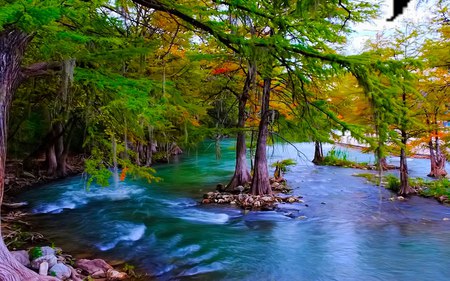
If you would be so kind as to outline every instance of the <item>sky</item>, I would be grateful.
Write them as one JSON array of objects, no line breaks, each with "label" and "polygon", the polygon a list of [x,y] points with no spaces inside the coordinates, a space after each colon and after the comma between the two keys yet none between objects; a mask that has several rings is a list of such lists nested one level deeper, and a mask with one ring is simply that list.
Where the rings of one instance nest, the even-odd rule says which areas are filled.
[{"label": "sky", "polygon": [[346,54],[356,54],[362,51],[364,47],[364,43],[369,39],[375,39],[376,34],[384,30],[388,34],[393,32],[397,28],[401,28],[401,23],[406,19],[411,19],[415,22],[425,21],[433,15],[430,10],[433,0],[429,1],[422,1],[418,6],[418,0],[411,0],[408,5],[408,7],[404,9],[403,14],[398,16],[392,23],[385,20],[393,16],[393,0],[369,0],[369,2],[379,3],[381,7],[381,16],[377,19],[368,22],[362,23],[352,26],[355,31],[352,35],[349,36],[348,42],[345,51]]}]

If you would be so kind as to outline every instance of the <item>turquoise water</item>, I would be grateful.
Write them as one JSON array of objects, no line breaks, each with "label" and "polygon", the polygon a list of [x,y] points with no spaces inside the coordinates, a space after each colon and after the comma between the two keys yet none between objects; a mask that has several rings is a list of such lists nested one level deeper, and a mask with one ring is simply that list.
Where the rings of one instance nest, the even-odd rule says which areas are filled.
[{"label": "turquoise water", "polygon": [[[361,170],[332,167],[316,167],[289,146],[276,146],[269,150],[270,161],[288,158],[296,159],[298,164],[290,169],[286,176],[296,195],[302,195],[305,202],[301,204],[283,205],[276,211],[245,213],[233,207],[197,204],[203,193],[214,190],[216,183],[226,183],[232,174],[234,165],[233,140],[228,140],[222,143],[222,159],[215,160],[214,145],[205,144],[196,150],[189,151],[169,164],[156,166],[158,173],[164,180],[159,183],[124,181],[116,187],[84,189],[81,177],[75,177],[47,185],[23,194],[20,199],[29,201],[35,230],[41,232],[57,245],[72,253],[88,253],[108,259],[124,260],[153,275],[156,280],[450,280],[450,221],[442,220],[450,217],[450,208],[439,204],[434,200],[414,197],[404,202],[389,201],[390,193],[366,183],[365,179],[351,176]],[[427,160],[412,158],[409,162],[411,176],[425,176],[429,168]],[[350,150],[350,160],[371,161],[374,157]],[[298,143],[297,147],[311,160],[313,154],[313,145]],[[391,163],[398,163],[398,159],[390,158]]]}]

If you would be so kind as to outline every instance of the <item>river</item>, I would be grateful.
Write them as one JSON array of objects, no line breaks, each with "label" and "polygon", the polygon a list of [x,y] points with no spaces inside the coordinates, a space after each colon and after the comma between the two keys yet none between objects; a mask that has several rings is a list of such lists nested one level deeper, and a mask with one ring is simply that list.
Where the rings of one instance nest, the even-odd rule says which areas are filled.
[{"label": "river", "polygon": [[[361,170],[334,167],[314,166],[290,145],[277,145],[269,149],[270,162],[293,157],[298,162],[285,175],[295,194],[304,196],[304,203],[280,206],[279,211],[245,212],[229,206],[199,205],[202,193],[214,190],[216,183],[226,183],[232,174],[234,166],[233,140],[225,140],[222,144],[220,161],[215,158],[214,145],[206,142],[197,149],[189,151],[169,164],[156,165],[157,175],[164,180],[156,183],[126,180],[114,186],[104,188],[93,186],[86,191],[81,177],[74,177],[49,184],[22,194],[19,199],[30,202],[30,211],[36,214],[30,218],[35,231],[41,232],[56,245],[71,253],[91,255],[111,260],[123,260],[154,276],[154,280],[406,280],[450,280],[450,220],[450,208],[430,199],[413,197],[405,201],[390,201],[391,193],[367,183],[365,178],[351,176]],[[424,159],[408,159],[411,176],[425,176],[429,170],[429,162]],[[348,150],[350,160],[373,161],[373,157],[354,150]],[[310,160],[313,156],[313,146],[309,144],[295,144]],[[389,158],[395,165],[399,159]],[[325,144],[324,151],[329,150],[331,146]]]}]

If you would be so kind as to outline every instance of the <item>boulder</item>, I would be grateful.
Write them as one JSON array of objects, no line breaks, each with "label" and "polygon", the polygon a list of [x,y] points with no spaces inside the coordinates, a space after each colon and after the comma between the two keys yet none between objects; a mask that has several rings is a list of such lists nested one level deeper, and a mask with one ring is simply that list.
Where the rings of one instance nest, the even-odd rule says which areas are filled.
[{"label": "boulder", "polygon": [[118,281],[125,280],[129,277],[128,276],[126,273],[117,271],[113,269],[109,269],[111,270],[108,270],[106,276],[108,281]]},{"label": "boulder", "polygon": [[48,267],[53,267],[56,263],[57,265],[57,259],[55,255],[45,255],[31,261],[31,267],[34,269],[39,269],[41,263],[46,262],[48,263]]},{"label": "boulder", "polygon": [[97,271],[91,274],[91,277],[95,279],[106,278],[106,272],[105,272],[101,270],[100,270],[98,271]]},{"label": "boulder", "polygon": [[59,278],[57,279],[65,280],[69,278],[72,274],[72,272],[70,268],[64,264],[62,263],[57,263],[57,264],[50,268],[49,271],[49,275],[52,276]]},{"label": "boulder", "polygon": [[85,271],[90,275],[92,275],[92,277],[94,277],[94,273],[99,278],[103,278],[106,276],[106,272],[110,269],[114,269],[110,265],[103,260],[101,259],[87,260],[89,259],[80,259],[75,263],[75,267],[77,267]]},{"label": "boulder", "polygon": [[403,196],[399,196],[398,195],[397,200],[402,201],[406,200],[405,199]]},{"label": "boulder", "polygon": [[56,253],[55,249],[47,246],[43,246],[45,247],[41,247],[42,254],[43,256],[50,255],[55,255]]},{"label": "boulder", "polygon": [[49,265],[46,261],[42,261],[44,262],[40,263],[39,268],[39,275],[46,276],[48,275],[48,271]]},{"label": "boulder", "polygon": [[30,260],[28,252],[24,250],[19,250],[21,251],[11,251],[11,253],[17,261],[18,261],[23,265],[27,267],[31,266],[30,265]]},{"label": "boulder", "polygon": [[241,193],[245,190],[244,186],[240,185],[236,187],[235,188],[234,190]]}]

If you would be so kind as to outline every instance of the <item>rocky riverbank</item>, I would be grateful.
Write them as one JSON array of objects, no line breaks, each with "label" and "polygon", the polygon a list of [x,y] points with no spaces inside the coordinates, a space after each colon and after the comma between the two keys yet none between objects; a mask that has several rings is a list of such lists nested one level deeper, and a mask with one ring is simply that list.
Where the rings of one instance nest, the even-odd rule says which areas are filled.
[{"label": "rocky riverbank", "polygon": [[92,259],[94,260],[82,259],[76,260],[71,256],[67,254],[64,254],[60,248],[54,248],[47,246],[41,247],[34,247],[27,250],[11,251],[11,254],[23,265],[37,272],[42,276],[51,276],[61,280],[65,280],[80,281],[88,279],[89,280],[104,280],[111,281],[128,280],[128,276],[127,273],[116,270],[110,265],[102,259]]},{"label": "rocky riverbank", "polygon": [[253,195],[249,193],[250,189],[249,186],[239,186],[234,189],[236,193],[220,191],[224,188],[220,183],[217,187],[217,192],[209,192],[203,195],[202,204],[227,204],[237,206],[246,210],[274,210],[279,203],[303,203],[302,196],[292,196],[288,195],[292,190],[287,185],[284,179],[276,181],[272,178],[270,182],[273,194],[269,195]]},{"label": "rocky riverbank", "polygon": [[145,280],[137,277],[132,267],[123,263],[117,264],[116,268],[101,259],[76,259],[59,248],[47,246],[36,246],[50,243],[39,233],[31,231],[31,226],[25,221],[28,214],[19,210],[27,205],[24,203],[16,203],[6,202],[2,207],[2,233],[5,242],[12,254],[20,263],[43,276],[52,276],[60,280],[70,280],[74,281],[91,280],[107,281],[130,280]]},{"label": "rocky riverbank", "polygon": [[[38,168],[32,172],[23,171],[21,168],[21,163],[14,161],[8,161],[5,179],[5,192],[4,201],[1,207],[1,230],[5,243],[12,254],[20,263],[43,276],[52,276],[60,280],[71,280],[75,281],[90,280],[108,281],[121,280],[148,280],[148,276],[140,276],[134,272],[133,267],[122,262],[113,266],[104,260],[100,259],[77,259],[66,253],[62,249],[55,247],[50,247],[50,242],[46,240],[43,235],[32,230],[32,226],[27,221],[27,217],[31,215],[23,211],[27,206],[27,202],[14,202],[14,196],[19,193],[42,184],[57,180],[58,178],[46,176],[44,170]],[[68,176],[83,173],[83,164],[82,157],[73,157],[69,159],[70,169]]]}]

